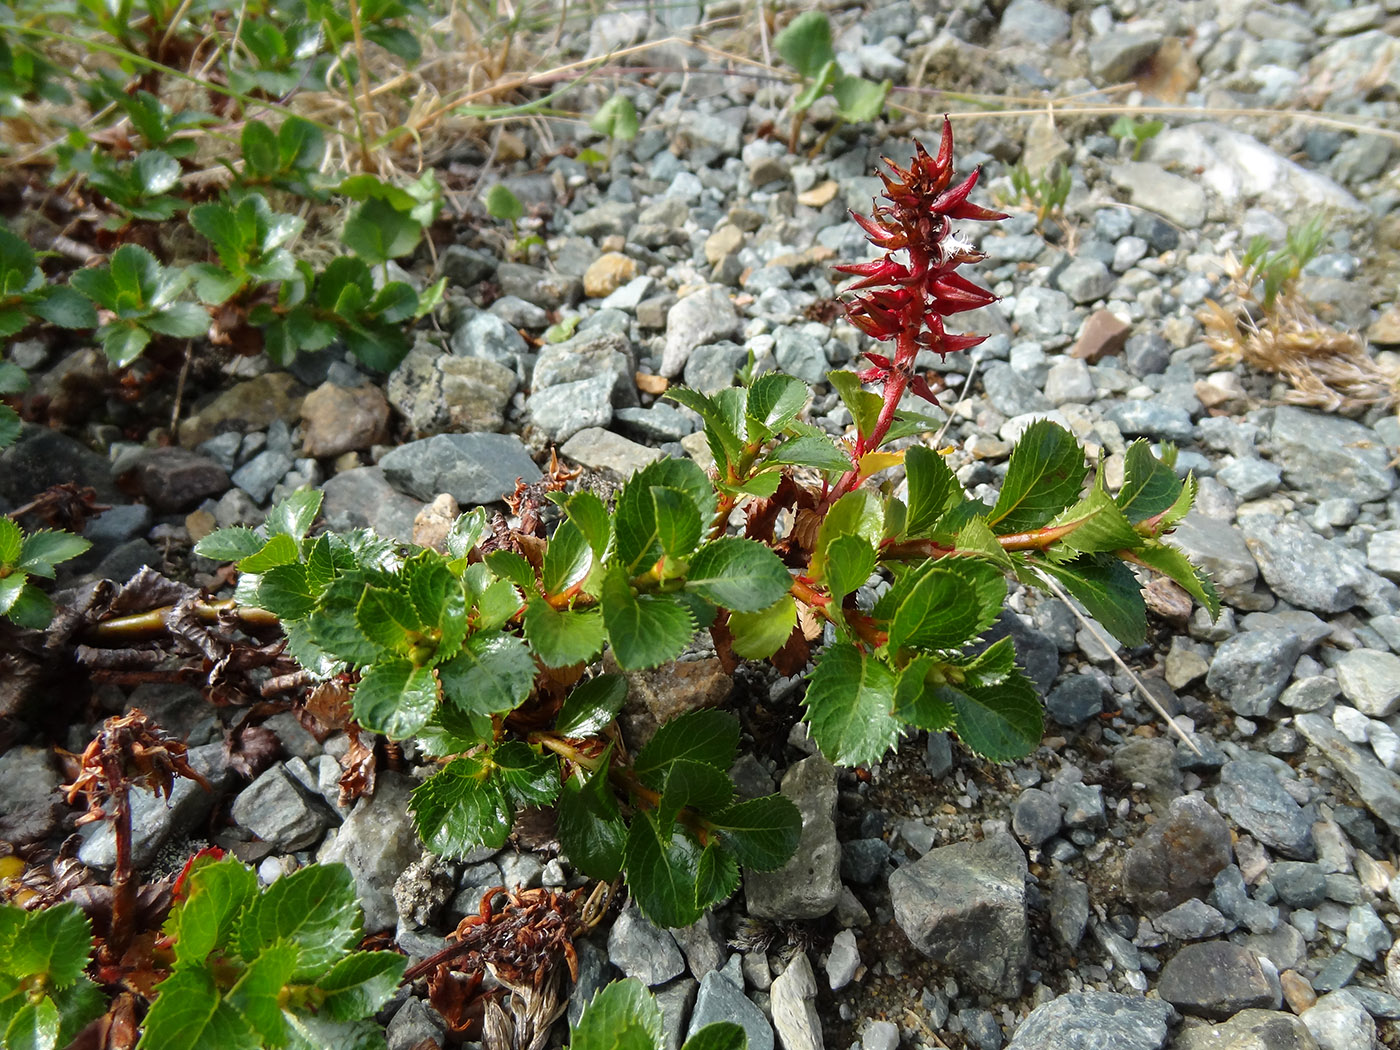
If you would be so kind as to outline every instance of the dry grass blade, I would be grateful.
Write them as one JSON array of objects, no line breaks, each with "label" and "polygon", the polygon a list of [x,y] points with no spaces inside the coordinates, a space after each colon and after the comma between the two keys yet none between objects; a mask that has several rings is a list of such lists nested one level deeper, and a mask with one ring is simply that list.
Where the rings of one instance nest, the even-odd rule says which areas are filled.
[{"label": "dry grass blade", "polygon": [[1239,263],[1231,256],[1226,261],[1236,303],[1230,308],[1212,300],[1196,315],[1206,331],[1206,343],[1216,352],[1215,367],[1232,367],[1241,362],[1266,373],[1284,377],[1293,388],[1281,398],[1286,403],[1343,413],[1354,413],[1373,406],[1392,408],[1400,395],[1400,376],[1383,368],[1367,350],[1366,341],[1356,332],[1338,329],[1318,317],[1304,298],[1294,289],[1284,289],[1259,323],[1253,320],[1248,307],[1257,303],[1245,281]]}]

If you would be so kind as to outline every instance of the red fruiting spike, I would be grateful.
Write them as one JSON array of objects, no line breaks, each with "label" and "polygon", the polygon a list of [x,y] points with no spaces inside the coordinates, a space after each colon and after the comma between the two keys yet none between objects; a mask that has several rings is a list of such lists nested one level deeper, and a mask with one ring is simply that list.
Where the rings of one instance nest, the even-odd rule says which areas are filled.
[{"label": "red fruiting spike", "polygon": [[978,181],[981,171],[980,167],[975,170],[957,186],[940,194],[929,205],[929,211],[938,214],[947,214],[953,209],[964,202]]},{"label": "red fruiting spike", "polygon": [[995,211],[971,203],[965,202],[945,212],[951,218],[965,220],[994,221],[1007,218],[1008,214]]},{"label": "red fruiting spike", "polygon": [[879,368],[887,371],[891,369],[892,365],[890,359],[882,355],[870,351],[866,351],[861,354],[873,364]]},{"label": "red fruiting spike", "polygon": [[889,330],[886,325],[863,313],[857,312],[858,307],[853,304],[846,304],[847,319],[856,327],[866,334],[878,340],[884,341],[894,338],[897,332],[893,330]]},{"label": "red fruiting spike", "polygon": [[883,368],[875,367],[858,372],[857,375],[862,384],[870,384],[882,381],[889,373],[889,368]]},{"label": "red fruiting spike", "polygon": [[945,174],[951,172],[953,152],[953,133],[950,118],[945,114],[938,153],[934,163],[936,172]]},{"label": "red fruiting spike", "polygon": [[979,308],[996,301],[997,297],[992,293],[974,284],[958,274],[949,272],[940,276],[928,284],[928,292],[938,305],[938,312],[945,315]]},{"label": "red fruiting spike", "polygon": [[913,376],[907,387],[908,390],[923,399],[936,406],[940,404],[935,394],[928,384],[924,376]]},{"label": "red fruiting spike", "polygon": [[927,332],[920,336],[919,342],[927,348],[943,355],[952,352],[964,351],[979,345],[987,339],[987,335],[952,335],[940,332]]}]

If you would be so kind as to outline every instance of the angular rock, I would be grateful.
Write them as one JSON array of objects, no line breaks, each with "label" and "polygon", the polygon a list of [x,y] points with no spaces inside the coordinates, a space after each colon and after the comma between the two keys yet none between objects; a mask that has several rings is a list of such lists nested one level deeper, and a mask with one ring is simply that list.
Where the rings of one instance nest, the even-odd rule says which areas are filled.
[{"label": "angular rock", "polygon": [[708,285],[676,303],[667,314],[666,341],[662,356],[660,375],[673,378],[681,373],[693,349],[698,346],[739,336],[742,326],[742,322],[726,292],[721,286]]},{"label": "angular rock", "polygon": [[1234,760],[1224,765],[1216,792],[1217,805],[1241,827],[1254,835],[1263,844],[1296,859],[1307,860],[1315,856],[1312,829],[1313,816],[1286,791],[1269,766],[1258,760]]},{"label": "angular rock", "polygon": [[180,423],[179,436],[181,447],[192,449],[221,432],[234,431],[244,433],[266,429],[278,420],[286,421],[298,419],[306,388],[287,372],[271,372],[237,384],[220,393],[212,400]]},{"label": "angular rock", "polygon": [[53,765],[52,752],[47,748],[24,746],[11,746],[0,758],[0,839],[17,845],[42,840],[57,829],[62,812],[61,798],[58,789],[62,779]]},{"label": "angular rock", "polygon": [[1368,808],[1396,832],[1400,834],[1400,777],[1373,758],[1360,752],[1335,729],[1330,719],[1314,712],[1296,716],[1293,724],[1311,744],[1316,747],[1348,782]]},{"label": "angular rock", "polygon": [[234,799],[231,814],[234,822],[279,850],[288,852],[307,848],[318,841],[332,821],[319,796],[313,798],[301,782],[291,775],[284,764],[280,763],[266,770]]},{"label": "angular rock", "polygon": [[1392,653],[1369,649],[1357,649],[1342,653],[1335,666],[1338,684],[1342,693],[1358,711],[1372,718],[1383,719],[1394,713],[1400,706],[1400,658]]},{"label": "angular rock", "polygon": [[374,383],[348,388],[327,382],[306,396],[301,407],[303,455],[316,458],[333,457],[348,451],[365,450],[386,440],[390,409],[382,391]]},{"label": "angular rock", "polygon": [[591,427],[580,430],[568,439],[559,449],[562,456],[596,471],[608,470],[625,479],[652,462],[665,456],[661,451],[638,443],[599,427]]},{"label": "angular rock", "polygon": [[1259,570],[1240,532],[1227,522],[1193,511],[1186,516],[1167,539],[1170,545],[1180,549],[1209,576],[1226,601],[1246,599],[1253,593]]},{"label": "angular rock", "polygon": [[1207,686],[1228,703],[1235,713],[1249,717],[1265,717],[1292,676],[1293,669],[1302,653],[1302,640],[1291,630],[1267,629],[1240,633],[1226,640],[1217,650],[1206,678]]},{"label": "angular rock", "polygon": [[229,488],[230,477],[216,461],[179,447],[146,449],[141,453],[135,465],[135,478],[143,495],[156,510],[165,512],[187,510],[206,497],[219,495]]},{"label": "angular rock", "polygon": [[1275,408],[1270,434],[1275,462],[1282,466],[1284,478],[1292,487],[1317,499],[1344,497],[1363,503],[1385,498],[1396,486],[1396,474],[1390,463],[1390,453],[1375,431],[1357,422],[1332,414],[1290,406]]},{"label": "angular rock", "polygon": [[503,425],[505,409],[519,384],[515,371],[493,358],[447,354],[427,345],[420,345],[412,350],[389,376],[387,384],[388,400],[403,417],[413,438],[420,439],[444,432],[495,431]]},{"label": "angular rock", "polygon": [[1319,1050],[1370,1050],[1377,1046],[1375,1023],[1356,997],[1348,991],[1342,990],[1323,995],[1312,1008],[1303,1013],[1301,1020],[1316,1041]]},{"label": "angular rock", "polygon": [[1218,910],[1197,899],[1191,899],[1157,917],[1153,922],[1156,929],[1180,940],[1196,940],[1218,936],[1228,931],[1233,924]]},{"label": "angular rock", "polygon": [[1397,598],[1396,585],[1368,570],[1361,553],[1271,514],[1251,514],[1240,518],[1239,525],[1247,545],[1267,583],[1277,596],[1299,607],[1321,613],[1338,613],[1360,604],[1374,615],[1392,612]]},{"label": "angular rock", "polygon": [[1127,162],[1110,168],[1110,176],[1114,184],[1128,192],[1130,204],[1153,211],[1175,224],[1189,230],[1197,229],[1204,223],[1206,214],[1206,195],[1199,184],[1182,176],[1169,173],[1156,164],[1141,162]]},{"label": "angular rock", "polygon": [[725,1021],[737,1024],[745,1030],[750,1050],[774,1050],[773,1031],[762,1011],[721,971],[712,971],[701,980],[698,995],[687,1032],[687,1040],[707,1024],[717,1021]]},{"label": "angular rock", "polygon": [[611,421],[613,411],[611,401],[613,378],[608,375],[599,375],[591,378],[538,389],[526,400],[526,411],[531,424],[551,442],[563,442],[583,429],[604,427]]},{"label": "angular rock", "polygon": [[817,986],[810,962],[805,952],[798,950],[783,972],[772,983],[770,997],[773,1024],[785,1050],[823,1050],[824,1045],[821,1020],[817,1010]]},{"label": "angular rock", "polygon": [[1172,1044],[1172,1050],[1318,1050],[1317,1043],[1302,1021],[1291,1014],[1276,1010],[1244,1009],[1222,1024],[1186,1029],[1179,1032]]},{"label": "angular rock", "polygon": [[1083,937],[1090,915],[1089,894],[1087,885],[1068,873],[1060,871],[1052,878],[1049,905],[1050,922],[1053,933],[1063,946],[1072,951],[1077,948]]},{"label": "angular rock", "polygon": [[1158,987],[1161,998],[1183,1012],[1215,1020],[1226,1020],[1241,1010],[1257,1008],[1278,1010],[1282,1003],[1282,992],[1278,974],[1273,964],[1250,949],[1226,942],[1214,941],[1186,945],[1163,967]]},{"label": "angular rock", "polygon": [[322,486],[323,498],[321,512],[330,528],[341,531],[362,528],[372,529],[382,537],[408,542],[412,542],[415,517],[425,504],[395,489],[387,480],[381,467],[375,466],[343,471],[328,479]]},{"label": "angular rock", "polygon": [[479,433],[475,434],[444,434],[400,446],[386,455],[379,464],[390,485],[426,502],[442,492],[450,493],[464,507],[499,501],[514,490],[517,477],[529,484],[542,476],[519,438],[513,435]]},{"label": "angular rock", "polygon": [[1012,829],[1017,838],[1026,846],[1038,846],[1060,830],[1062,815],[1059,803],[1048,793],[1036,788],[1031,788],[1021,792],[1012,808]]},{"label": "angular rock", "polygon": [[817,755],[798,762],[787,771],[782,780],[781,792],[795,804],[802,816],[802,833],[796,853],[783,867],[773,872],[744,871],[744,885],[748,913],[758,917],[784,920],[817,918],[828,913],[836,904],[841,892],[839,869],[841,853],[835,825],[836,789],[835,769],[824,757]]},{"label": "angular rock", "polygon": [[1029,959],[1025,882],[1027,866],[1024,852],[1011,836],[1003,832],[979,842],[962,842],[932,850],[916,861],[902,867],[890,877],[889,887],[896,920],[914,947],[978,987],[1005,995],[1016,995],[1020,990],[1023,970]]},{"label": "angular rock", "polygon": [[1172,1007],[1160,1000],[1102,991],[1063,994],[1033,1010],[1017,1029],[1006,1050],[1165,1050]]},{"label": "angular rock", "polygon": [[608,956],[610,961],[629,977],[636,977],[648,986],[660,985],[685,972],[685,961],[671,933],[654,925],[634,907],[628,907],[620,914],[608,934]]},{"label": "angular rock", "polygon": [[1153,916],[1208,892],[1217,874],[1231,863],[1232,848],[1229,827],[1219,813],[1199,796],[1184,796],[1172,801],[1165,819],[1149,827],[1131,848],[1124,860],[1122,885],[1125,895]]},{"label": "angular rock", "polygon": [[381,770],[377,776],[374,796],[360,798],[333,838],[318,851],[317,860],[321,863],[345,863],[353,873],[364,914],[364,931],[370,933],[396,928],[398,916],[392,890],[400,873],[420,856],[421,849],[408,805],[411,792],[417,782],[402,774]]}]

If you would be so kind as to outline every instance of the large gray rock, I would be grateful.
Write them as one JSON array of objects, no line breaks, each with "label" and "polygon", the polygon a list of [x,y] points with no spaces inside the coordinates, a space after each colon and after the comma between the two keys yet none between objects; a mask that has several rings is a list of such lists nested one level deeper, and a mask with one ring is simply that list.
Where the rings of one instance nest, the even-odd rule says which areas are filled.
[{"label": "large gray rock", "polygon": [[1020,845],[1007,833],[999,833],[979,842],[963,842],[936,849],[895,872],[888,881],[896,922],[916,948],[978,987],[1005,995],[1018,994],[1029,953],[1025,885],[1027,862]]},{"label": "large gray rock", "polygon": [[1206,214],[1206,194],[1199,184],[1181,176],[1167,172],[1157,164],[1142,162],[1126,162],[1110,168],[1110,176],[1114,184],[1129,193],[1129,204],[1153,211],[1175,224],[1189,230],[1195,229],[1204,223]]},{"label": "large gray rock", "polygon": [[1396,585],[1369,570],[1361,552],[1326,539],[1311,530],[1284,520],[1275,515],[1262,513],[1242,516],[1238,521],[1247,545],[1267,583],[1277,596],[1299,607],[1321,613],[1339,613],[1360,604],[1375,616],[1392,612],[1397,594]]},{"label": "large gray rock", "polygon": [[1172,1044],[1172,1050],[1319,1050],[1316,1041],[1300,1019],[1286,1012],[1266,1009],[1249,1009],[1241,1011],[1225,1023],[1181,1030]]},{"label": "large gray rock", "polygon": [[1383,719],[1394,713],[1400,706],[1400,658],[1392,653],[1368,649],[1359,649],[1343,652],[1336,664],[1337,680],[1342,693],[1355,708],[1371,718]]},{"label": "large gray rock", "polygon": [[1316,856],[1311,827],[1316,815],[1301,806],[1284,788],[1269,766],[1258,760],[1231,760],[1222,767],[1220,783],[1216,790],[1217,805],[1241,828],[1248,831],[1265,845],[1295,859],[1308,860]]},{"label": "large gray rock", "polygon": [[62,810],[59,788],[61,777],[53,765],[52,753],[48,748],[13,746],[0,756],[0,839],[17,844],[41,840],[57,829]]},{"label": "large gray rock", "polygon": [[676,303],[667,314],[666,341],[662,356],[660,371],[663,376],[673,377],[681,373],[693,349],[698,346],[738,336],[742,328],[742,322],[723,286],[708,285]]},{"label": "large gray rock", "polygon": [[514,490],[517,477],[529,484],[543,476],[517,436],[491,433],[469,434],[444,434],[400,446],[384,456],[379,465],[390,484],[401,491],[424,501],[432,500],[438,493],[449,492],[463,507],[499,501]]},{"label": "large gray rock", "polygon": [[1167,539],[1168,544],[1181,550],[1204,571],[1227,601],[1247,600],[1253,592],[1259,574],[1257,566],[1239,531],[1227,522],[1193,511],[1182,520]]},{"label": "large gray rock", "polygon": [[687,1033],[687,1040],[706,1025],[718,1021],[725,1021],[737,1024],[744,1029],[747,1037],[749,1050],[774,1050],[774,1040],[772,1028],[761,1010],[721,971],[712,971],[702,979]]},{"label": "large gray rock", "polygon": [[1366,806],[1395,832],[1400,833],[1400,777],[1369,755],[1362,753],[1337,730],[1330,719],[1314,712],[1297,716],[1294,723],[1299,732],[1322,753],[1352,787]]},{"label": "large gray rock", "polygon": [[1302,1014],[1302,1021],[1314,1038],[1320,1050],[1373,1050],[1377,1045],[1375,1023],[1356,997],[1345,989],[1325,995],[1311,1008]]},{"label": "large gray rock", "polygon": [[1212,941],[1186,945],[1163,967],[1158,987],[1160,997],[1183,1012],[1216,1020],[1225,1020],[1242,1010],[1254,1008],[1277,1009],[1282,1005],[1282,992],[1278,973],[1273,964],[1249,948],[1221,941]]},{"label": "large gray rock", "polygon": [[1122,885],[1125,895],[1153,916],[1208,892],[1217,874],[1231,863],[1232,849],[1229,827],[1223,818],[1200,796],[1183,796],[1173,801],[1164,819],[1148,827],[1124,859]]},{"label": "large gray rock", "polygon": [[821,1022],[817,1009],[817,984],[810,962],[805,952],[800,951],[795,954],[785,970],[773,982],[771,989],[771,1009],[774,1026],[785,1050],[823,1050],[824,1045]]},{"label": "large gray rock", "polygon": [[1171,1006],[1160,1000],[1109,992],[1091,991],[1062,995],[1036,1008],[1017,1029],[1006,1050],[1163,1050],[1167,1043],[1169,1022],[1173,1013]]},{"label": "large gray rock", "polygon": [[234,822],[281,851],[291,851],[304,849],[318,842],[331,822],[330,813],[319,796],[313,797],[307,788],[291,775],[284,764],[280,763],[269,768],[238,795],[233,804],[231,814]]},{"label": "large gray rock", "polygon": [[412,541],[414,519],[425,503],[399,491],[390,484],[379,466],[350,469],[328,479],[322,486],[323,498],[321,513],[330,528],[340,531],[367,528],[386,538],[407,542]]},{"label": "large gray rock", "polygon": [[364,927],[366,934],[396,928],[398,917],[392,890],[400,874],[421,855],[421,848],[408,806],[415,782],[404,774],[381,770],[376,779],[376,789],[373,796],[361,798],[334,837],[319,849],[317,860],[322,863],[344,862],[352,871],[365,916]]},{"label": "large gray rock", "polygon": [[516,371],[489,357],[455,355],[442,352],[429,344],[419,343],[387,378],[388,401],[402,416],[412,437],[418,439],[444,432],[496,431],[504,424],[506,407],[519,385]]},{"label": "large gray rock", "polygon": [[1240,633],[1226,640],[1216,651],[1206,678],[1206,685],[1228,703],[1235,713],[1254,718],[1266,716],[1290,679],[1294,668],[1303,650],[1301,638],[1291,630],[1267,629]]},{"label": "large gray rock", "polygon": [[600,374],[593,377],[537,389],[526,401],[526,411],[531,424],[551,442],[564,442],[578,432],[591,428],[602,428],[611,422],[613,411],[611,400],[614,378],[607,374]]},{"label": "large gray rock", "polygon": [[634,907],[628,907],[620,914],[610,930],[608,938],[608,954],[610,961],[629,977],[636,977],[649,987],[663,984],[685,971],[685,961],[675,940],[669,932],[654,925]]},{"label": "large gray rock", "polygon": [[839,870],[841,853],[835,828],[836,786],[835,769],[823,756],[817,755],[798,762],[787,771],[782,780],[781,792],[795,804],[802,816],[802,830],[796,854],[781,868],[772,872],[745,871],[744,886],[748,913],[755,916],[774,919],[809,919],[826,915],[836,904],[841,892]]},{"label": "large gray rock", "polygon": [[1342,497],[1363,503],[1385,498],[1395,488],[1396,478],[1385,443],[1370,428],[1339,416],[1291,406],[1275,408],[1270,435],[1275,460],[1283,469],[1284,480],[1294,488],[1319,500]]},{"label": "large gray rock", "polygon": [[638,402],[635,374],[636,368],[630,344],[624,336],[611,331],[587,331],[558,344],[547,344],[541,349],[532,374],[533,389],[537,392],[547,388],[607,375],[612,379],[611,404],[617,408],[637,406]]}]

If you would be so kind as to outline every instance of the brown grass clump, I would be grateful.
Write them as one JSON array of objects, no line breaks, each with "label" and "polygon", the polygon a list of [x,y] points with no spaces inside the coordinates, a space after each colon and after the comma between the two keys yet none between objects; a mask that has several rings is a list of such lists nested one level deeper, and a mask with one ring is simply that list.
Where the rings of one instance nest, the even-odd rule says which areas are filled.
[{"label": "brown grass clump", "polygon": [[1394,407],[1400,394],[1400,376],[1381,367],[1367,349],[1366,341],[1356,332],[1340,329],[1320,319],[1290,279],[1265,306],[1254,293],[1254,274],[1231,255],[1225,262],[1232,279],[1230,290],[1232,302],[1227,306],[1210,299],[1197,316],[1205,330],[1207,343],[1214,351],[1216,368],[1232,367],[1242,362],[1258,370],[1285,378],[1292,387],[1281,399],[1285,403],[1350,414],[1373,406]]}]

